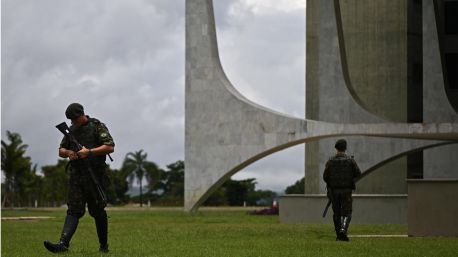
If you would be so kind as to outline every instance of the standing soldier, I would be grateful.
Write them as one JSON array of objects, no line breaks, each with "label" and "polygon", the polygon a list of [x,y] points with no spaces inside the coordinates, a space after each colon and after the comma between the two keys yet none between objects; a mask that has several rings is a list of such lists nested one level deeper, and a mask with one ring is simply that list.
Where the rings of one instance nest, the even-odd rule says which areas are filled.
[{"label": "standing soldier", "polygon": [[[72,103],[67,108],[65,114],[67,118],[71,120],[72,124],[70,131],[73,136],[82,147],[81,150],[68,136],[64,137],[60,145],[59,152],[59,156],[63,158],[69,158],[70,162],[70,171],[69,186],[67,202],[68,207],[64,225],[59,242],[55,244],[48,241],[44,241],[44,246],[50,251],[55,253],[68,251],[70,241],[78,225],[79,218],[83,216],[85,212],[86,204],[90,215],[94,218],[98,237],[100,245],[100,252],[108,252],[107,236],[108,228],[108,224],[107,215],[105,210],[106,204],[106,199],[101,199],[100,194],[95,188],[95,180],[99,183],[102,191],[104,191],[108,182],[105,163],[106,155],[114,151],[114,142],[106,126],[101,122],[84,114],[84,109],[82,105],[78,103]],[[89,172],[94,173],[96,180],[90,177]]]},{"label": "standing soldier", "polygon": [[352,190],[355,190],[355,179],[362,174],[353,157],[349,157],[345,152],[347,147],[347,142],[343,139],[341,139],[336,142],[335,147],[337,151],[336,155],[329,159],[325,167],[323,178],[327,185],[328,195],[332,203],[333,215],[333,219],[336,235],[336,240],[341,241],[349,241],[347,234],[348,228],[351,220],[352,206]]}]

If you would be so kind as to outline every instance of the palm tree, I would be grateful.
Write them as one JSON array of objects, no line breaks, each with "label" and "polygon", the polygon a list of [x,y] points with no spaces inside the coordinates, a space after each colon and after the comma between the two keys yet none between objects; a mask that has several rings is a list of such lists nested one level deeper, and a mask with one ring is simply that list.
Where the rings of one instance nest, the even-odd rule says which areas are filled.
[{"label": "palm tree", "polygon": [[13,132],[7,131],[7,137],[10,142],[9,144],[2,140],[1,141],[2,148],[1,151],[1,169],[3,172],[5,180],[5,193],[2,204],[3,208],[7,200],[13,205],[19,199],[15,199],[19,192],[22,188],[20,186],[24,181],[27,175],[32,172],[31,169],[31,161],[30,157],[25,157],[24,155],[27,149],[28,145],[24,144],[19,134]]},{"label": "palm tree", "polygon": [[142,198],[143,190],[143,179],[146,178],[149,184],[149,188],[153,188],[154,184],[159,180],[159,169],[157,165],[153,162],[147,161],[147,153],[143,153],[143,150],[134,152],[130,152],[126,154],[122,167],[122,171],[126,173],[130,183],[136,178],[140,186],[140,207],[142,207],[143,202]]}]

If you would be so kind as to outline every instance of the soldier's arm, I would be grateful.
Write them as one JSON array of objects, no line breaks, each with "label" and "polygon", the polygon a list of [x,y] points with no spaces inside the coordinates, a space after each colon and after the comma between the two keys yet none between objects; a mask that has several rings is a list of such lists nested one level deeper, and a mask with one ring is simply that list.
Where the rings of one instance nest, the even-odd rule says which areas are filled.
[{"label": "soldier's arm", "polygon": [[86,158],[86,157],[102,155],[108,154],[114,152],[114,146],[106,145],[102,145],[100,146],[95,148],[89,149],[85,147],[84,147],[78,152],[78,156],[81,158]]},{"label": "soldier's arm", "polygon": [[98,126],[98,139],[101,145],[111,146],[113,148],[111,152],[113,152],[115,144],[113,139],[108,129],[104,123],[100,123]]},{"label": "soldier's arm", "polygon": [[361,176],[361,171],[356,162],[353,158],[352,160],[354,167],[354,172],[353,177],[356,178],[360,176]]},{"label": "soldier's arm", "polygon": [[60,147],[58,153],[59,157],[65,158],[69,158],[71,160],[79,159],[77,153],[69,149],[70,144],[67,137],[64,137],[61,142],[60,145]]},{"label": "soldier's arm", "polygon": [[325,166],[325,169],[323,175],[323,180],[327,183],[328,183],[329,173],[330,172],[329,169],[329,161],[328,161]]},{"label": "soldier's arm", "polygon": [[68,159],[72,160],[78,159],[78,157],[77,153],[71,150],[70,150],[62,147],[60,148],[59,149],[59,156],[63,158],[70,158]]}]

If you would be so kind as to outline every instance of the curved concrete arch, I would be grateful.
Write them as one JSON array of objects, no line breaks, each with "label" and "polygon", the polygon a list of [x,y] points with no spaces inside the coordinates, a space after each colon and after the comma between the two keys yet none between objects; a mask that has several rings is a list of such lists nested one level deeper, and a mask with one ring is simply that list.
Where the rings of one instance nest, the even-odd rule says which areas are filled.
[{"label": "curved concrete arch", "polygon": [[196,210],[209,194],[230,176],[242,168],[267,155],[294,145],[329,137],[344,136],[370,136],[438,140],[449,140],[458,141],[458,123],[407,124],[403,123],[366,123],[354,124],[334,123],[300,119],[284,115],[253,103],[237,92],[225,75],[220,62],[218,54],[212,0],[187,0],[186,5],[186,59],[185,148],[185,210],[190,211]]},{"label": "curved concrete arch", "polygon": [[[187,70],[186,74],[188,78],[191,77],[196,73],[201,73],[198,79],[199,85],[202,79],[211,80],[210,87],[221,87],[225,89],[240,101],[248,105],[271,113],[295,119],[296,117],[273,110],[258,104],[248,99],[235,88],[228,78],[222,65],[219,55],[216,32],[216,27],[212,0],[203,0],[197,1],[186,1],[186,15],[187,19],[186,26],[187,26],[186,33],[187,40],[186,63]],[[196,37],[192,36],[192,31],[198,31],[202,33],[200,40]],[[188,44],[193,45],[188,48]]]},{"label": "curved concrete arch", "polygon": [[[434,9],[434,19],[432,22],[435,26],[436,30],[434,31],[436,32],[434,36],[437,37],[437,46],[439,50],[439,54],[438,54],[440,58],[442,71],[441,72],[442,77],[443,85],[441,92],[438,92],[442,98],[447,99],[450,107],[455,111],[455,114],[458,114],[458,101],[454,101],[454,100],[451,95],[453,91],[449,87],[448,83],[449,83],[447,78],[448,74],[445,57],[445,48],[446,42],[445,35],[439,36],[437,32],[443,30],[440,28],[444,26],[443,21],[438,17],[441,17],[440,13],[444,11],[439,6],[441,5],[438,0],[429,1],[435,8],[426,9],[425,14],[430,16],[431,14],[426,13],[432,9]],[[446,7],[441,7],[444,8]]]},{"label": "curved concrete arch", "polygon": [[[339,44],[343,77],[352,98],[365,110],[387,121],[396,122],[404,122],[408,120],[408,111],[403,104],[406,100],[404,94],[408,94],[409,89],[405,87],[404,76],[410,76],[404,66],[410,64],[401,62],[394,58],[387,58],[387,53],[401,55],[406,54],[409,48],[403,40],[409,28],[399,28],[406,17],[402,17],[408,4],[401,2],[389,3],[389,1],[366,2],[355,4],[359,1],[346,1],[332,0],[337,28],[337,37]],[[387,19],[385,13],[394,11],[399,10],[399,19]],[[393,105],[400,110],[391,113],[386,105]],[[369,87],[372,91],[379,90],[377,94],[366,93]],[[366,9],[361,13],[361,6]],[[385,72],[375,72],[381,69]],[[376,15],[374,17],[367,14]],[[380,11],[372,11],[378,9]]]},{"label": "curved concrete arch", "polygon": [[444,75],[446,69],[443,53],[443,43],[439,35],[438,31],[440,27],[438,19],[438,2],[436,0],[432,1],[426,1],[422,2],[423,6],[423,14],[425,21],[423,24],[424,41],[423,39],[424,58],[429,61],[425,63],[424,84],[428,86],[423,88],[425,116],[426,121],[436,121],[438,109],[442,114],[440,118],[445,116],[450,120],[458,121],[458,104],[454,106],[446,91],[446,78]]},{"label": "curved concrete arch", "polygon": [[[304,144],[308,142],[317,141],[324,138],[356,136],[389,137],[389,138],[393,137],[421,139],[448,139],[457,141],[446,141],[430,144],[432,143],[426,142],[422,147],[416,147],[416,143],[406,147],[408,150],[403,149],[403,151],[376,164],[364,171],[362,175],[358,180],[358,181],[369,175],[380,167],[386,164],[409,154],[431,148],[439,147],[445,145],[458,143],[458,135],[443,135],[423,134],[419,135],[405,134],[402,132],[399,134],[394,134],[392,137],[388,134],[382,134],[378,135],[377,133],[371,134],[358,133],[344,134],[335,134],[312,136],[305,138],[288,142],[286,143],[264,151],[250,157],[228,170],[223,174],[209,187],[207,189],[195,203],[187,208],[190,211],[194,211],[213,193],[232,176],[244,168],[265,157],[275,153],[300,144]],[[453,134],[458,132],[457,130]]]},{"label": "curved concrete arch", "polygon": [[345,85],[349,93],[352,98],[363,110],[386,121],[388,121],[387,117],[383,117],[371,111],[370,109],[359,96],[353,86],[351,81],[349,69],[347,59],[347,54],[344,35],[339,0],[333,0],[333,4],[335,15],[335,19],[337,32],[337,36],[340,54],[340,58],[342,70],[342,75],[344,79]]},{"label": "curved concrete arch", "polygon": [[[331,137],[354,136],[370,136],[419,139],[438,140],[449,140],[458,141],[458,124],[431,124],[424,126],[421,124],[335,124],[312,121],[308,120],[306,124],[310,124],[311,133],[297,133],[304,138],[292,137],[284,143],[261,151],[249,157],[244,160],[240,160],[236,165],[228,169],[221,169],[213,174],[219,174],[219,177],[215,177],[211,184],[207,185],[196,200],[186,207],[187,210],[194,211],[218,188],[233,175],[237,172],[258,160],[274,153],[296,145]],[[444,142],[442,143],[428,144],[422,147],[405,151],[385,161],[383,164],[413,152],[442,145],[448,144],[451,142]],[[376,165],[368,170],[371,172],[382,165]],[[408,149],[416,146],[416,143],[412,146],[407,146]],[[214,160],[206,160],[210,163]],[[309,126],[305,128],[308,130]],[[385,132],[388,130],[392,132]]]},{"label": "curved concrete arch", "polygon": [[355,181],[357,182],[368,176],[379,168],[390,162],[394,161],[400,158],[416,152],[420,152],[427,149],[439,147],[452,144],[457,144],[457,142],[440,142],[438,143],[430,144],[420,147],[416,148],[406,151],[400,153],[392,156],[374,165],[363,172],[362,175]]},{"label": "curved concrete arch", "polygon": [[307,3],[311,3],[315,6],[307,7],[307,15],[314,18],[307,21],[307,62],[314,59],[317,63],[307,63],[306,68],[307,86],[306,115],[307,119],[321,120],[328,122],[337,122],[358,123],[362,122],[375,123],[389,122],[388,120],[372,113],[355,92],[354,88],[351,86],[346,63],[346,59],[345,48],[341,40],[344,36],[339,36],[339,28],[336,16],[336,9],[332,0],[314,0]]}]

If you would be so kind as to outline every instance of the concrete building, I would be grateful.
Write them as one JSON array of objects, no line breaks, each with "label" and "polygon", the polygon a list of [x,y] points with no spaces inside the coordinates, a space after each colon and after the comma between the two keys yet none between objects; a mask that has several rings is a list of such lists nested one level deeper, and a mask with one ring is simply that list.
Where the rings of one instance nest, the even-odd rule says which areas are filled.
[{"label": "concrete building", "polygon": [[[433,1],[357,1],[307,0],[306,119],[298,119],[275,112],[250,101],[238,92],[224,73],[219,59],[212,0],[186,0],[186,58],[185,177],[185,210],[194,211],[213,192],[235,173],[252,163],[270,154],[294,145],[306,143],[305,183],[306,193],[324,202],[324,185],[321,181],[324,163],[334,151],[333,144],[337,137],[348,137],[349,148],[363,170],[371,172],[359,184],[359,193],[364,193],[362,204],[369,203],[372,208],[385,208],[388,198],[399,211],[397,217],[386,217],[382,212],[383,220],[366,215],[367,222],[404,222],[407,208],[406,196],[407,192],[406,178],[458,178],[457,147],[450,144],[458,142],[458,121],[455,88],[443,71],[456,66],[453,56],[444,61],[441,43],[455,38],[441,40],[434,26],[438,11],[445,2],[433,5]],[[280,205],[281,221],[314,222],[315,217],[297,217],[305,211],[294,209],[312,198],[303,195],[285,199]],[[307,212],[321,213],[321,209],[305,204]]]},{"label": "concrete building", "polygon": [[[456,30],[458,15],[457,1],[355,1],[328,1],[308,0],[307,5],[307,25],[306,118],[319,121],[352,123],[405,122],[457,122],[458,91],[456,87],[458,34]],[[349,139],[349,150],[363,169],[373,173],[358,182],[355,199],[357,223],[407,223],[407,179],[424,179],[436,185],[438,180],[458,178],[458,146],[454,144],[414,151],[399,158],[383,158],[379,153],[393,153],[408,141],[404,140],[353,137]],[[332,155],[334,139],[325,139],[306,144],[305,173],[305,196],[284,197],[283,202],[286,207],[282,216],[283,222],[330,222],[321,218],[321,212],[314,211],[305,213],[295,206],[322,206],[326,203],[325,186],[322,177],[325,162]],[[362,210],[378,209],[378,213],[368,213]],[[425,196],[416,195],[417,202]]]},{"label": "concrete building", "polygon": [[[306,118],[320,121],[350,123],[405,122],[458,122],[458,115],[453,106],[458,103],[457,90],[443,79],[442,70],[453,69],[452,65],[442,67],[440,45],[436,32],[434,3],[448,1],[415,1],[411,0],[399,1],[330,1],[308,0],[307,5],[307,25]],[[451,178],[458,177],[458,159],[452,156],[458,152],[458,145],[415,152],[385,164],[359,183],[357,193],[389,193],[402,194],[407,192],[405,178]],[[306,193],[325,193],[324,185],[321,178],[325,162],[333,152],[333,139],[326,139],[306,145]],[[369,168],[366,164],[384,160],[373,151],[388,152],[406,142],[394,140],[363,138],[349,138],[349,151],[365,169]]]}]

